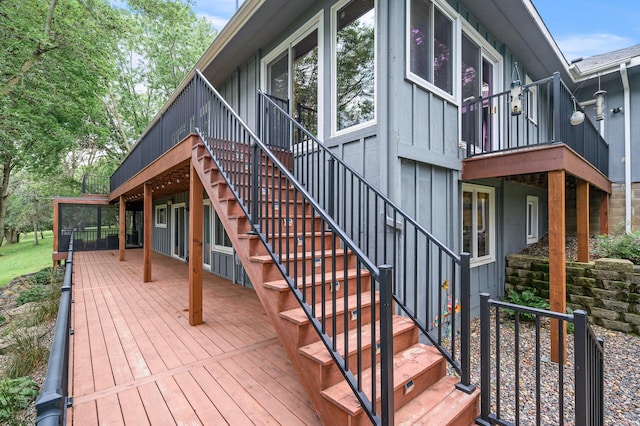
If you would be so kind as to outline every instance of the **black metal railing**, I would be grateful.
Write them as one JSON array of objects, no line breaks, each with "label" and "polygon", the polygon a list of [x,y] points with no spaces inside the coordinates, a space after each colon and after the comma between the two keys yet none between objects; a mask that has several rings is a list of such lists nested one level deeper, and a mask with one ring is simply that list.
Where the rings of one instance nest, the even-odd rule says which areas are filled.
[{"label": "black metal railing", "polygon": [[119,248],[119,237],[118,230],[111,227],[106,227],[100,230],[95,228],[77,228],[73,229],[61,228],[59,234],[59,243],[58,252],[64,252],[70,241],[70,236],[73,232],[75,242],[74,249],[77,251],[113,250]]},{"label": "black metal railing", "polygon": [[[110,190],[113,191],[166,152],[190,134],[195,131],[195,92],[193,86],[194,82],[193,78],[163,111],[159,113],[156,120],[144,133],[131,151],[116,170],[110,177]],[[202,107],[199,112],[205,120],[210,112]]]},{"label": "black metal railing", "polygon": [[[517,305],[492,299],[486,293],[481,295],[481,331],[480,335],[481,355],[481,414],[478,424],[518,425],[523,424],[561,424],[569,423],[588,426],[604,425],[603,401],[604,391],[604,348],[602,339],[596,338],[588,323],[587,314],[583,311],[576,311],[571,315]],[[555,320],[558,329],[557,354],[557,363],[549,362],[550,355],[549,342],[543,334],[543,324],[548,320]],[[573,324],[573,370],[565,366],[567,349],[567,336],[564,331],[568,324]],[[533,322],[534,348],[530,345],[531,338],[525,341],[522,323],[526,317]],[[505,317],[514,317],[512,325]],[[575,398],[569,398],[572,390]],[[510,331],[503,333],[504,328]]]},{"label": "black metal railing", "polygon": [[92,175],[84,174],[82,178],[82,194],[110,194],[110,184],[108,176],[96,175]]},{"label": "black metal railing", "polygon": [[[559,73],[554,73],[553,76],[522,86],[521,111],[516,114],[512,114],[511,94],[510,90],[484,97],[467,99],[462,105],[462,135],[466,145],[466,156],[471,157],[476,155],[513,150],[557,143],[564,143],[588,161],[604,174],[608,175],[609,157],[609,147],[568,88],[561,79]],[[583,124],[572,125],[570,119],[575,109],[586,114]]]},{"label": "black metal railing", "polygon": [[[364,411],[375,424],[393,424],[393,339],[388,337],[392,312],[392,301],[383,299],[393,285],[392,267],[375,265],[298,181],[278,157],[287,154],[288,150],[274,151],[256,136],[200,73],[196,72],[194,79],[197,126],[200,135],[216,164],[250,222],[253,231],[267,248],[275,265],[288,284],[303,310],[358,399]],[[377,364],[379,356],[381,369],[372,368],[370,380],[363,372]],[[199,111],[203,108],[213,113],[204,117]],[[365,317],[371,317],[370,323],[363,322]],[[380,339],[380,347],[374,343]],[[354,349],[356,356],[349,355]],[[383,384],[379,389],[377,383]]]},{"label": "black metal railing", "polygon": [[73,233],[70,238],[68,254],[66,259],[64,280],[62,285],[57,317],[49,357],[46,376],[43,388],[36,400],[36,409],[37,413],[36,424],[40,426],[66,425],[66,410],[71,404],[72,400],[68,395],[70,337],[72,333],[71,324],[72,291],[73,277]]},{"label": "black metal railing", "polygon": [[[415,322],[421,331],[440,351],[461,377],[458,387],[470,393],[474,388],[470,382],[470,256],[464,252],[458,256],[372,185],[354,169],[337,156],[268,96],[258,91],[259,134],[273,144],[291,149],[293,157],[293,174],[309,194],[347,234],[375,265],[386,264],[392,266],[395,274],[393,296],[398,307]],[[291,141],[270,141],[270,134],[296,135],[296,144],[292,146]],[[277,124],[287,131],[272,132],[273,123]]]}]

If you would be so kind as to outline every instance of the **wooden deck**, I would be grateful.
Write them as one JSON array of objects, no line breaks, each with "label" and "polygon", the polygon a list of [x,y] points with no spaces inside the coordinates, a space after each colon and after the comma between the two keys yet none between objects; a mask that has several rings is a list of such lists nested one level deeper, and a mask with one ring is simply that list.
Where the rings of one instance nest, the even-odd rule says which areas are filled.
[{"label": "wooden deck", "polygon": [[74,305],[72,318],[73,330],[70,366],[72,406],[68,412],[68,424],[85,425],[103,424],[154,425],[192,424],[215,425],[227,424],[234,425],[255,424],[314,425],[320,422],[254,291],[207,273],[203,285],[203,324],[193,327],[188,325],[188,264],[153,253],[153,282],[142,283],[142,250],[126,250],[126,262],[118,262],[118,251],[74,252]]}]

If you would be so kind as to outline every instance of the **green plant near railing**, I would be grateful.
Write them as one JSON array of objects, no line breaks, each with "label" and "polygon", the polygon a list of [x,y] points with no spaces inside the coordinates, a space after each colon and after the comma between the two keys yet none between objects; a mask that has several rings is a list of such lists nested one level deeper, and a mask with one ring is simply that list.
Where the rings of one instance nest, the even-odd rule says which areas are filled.
[{"label": "green plant near railing", "polygon": [[[547,300],[535,294],[535,292],[529,289],[519,292],[514,289],[509,289],[508,295],[505,299],[509,302],[515,304],[540,309],[549,309],[550,306]],[[520,313],[520,319],[527,321],[535,322],[535,315],[527,313]],[[516,314],[513,310],[505,310],[512,317]]]},{"label": "green plant near railing", "polygon": [[32,330],[21,330],[13,333],[12,336],[14,343],[11,350],[11,354],[5,368],[5,375],[10,378],[17,378],[29,375],[38,369],[46,366],[49,355],[49,348],[45,340],[47,340],[36,331]]},{"label": "green plant near railing", "polygon": [[27,303],[33,302],[37,302],[45,299],[48,291],[44,285],[37,284],[31,286],[22,292],[18,297],[15,302],[17,306],[21,306]]},{"label": "green plant near railing", "polygon": [[0,423],[4,425],[16,425],[21,424],[17,418],[17,414],[24,409],[28,408],[38,394],[38,386],[36,382],[29,377],[19,377],[13,379],[9,378],[0,380]]},{"label": "green plant near railing", "polygon": [[637,231],[629,234],[624,234],[617,236],[601,236],[597,237],[596,244],[594,248],[594,253],[597,257],[604,258],[625,259],[629,260],[635,264],[640,264],[640,232]]},{"label": "green plant near railing", "polygon": [[47,267],[29,276],[29,282],[32,284],[44,285],[51,284],[57,282],[61,282],[64,274],[64,268],[55,268]]}]

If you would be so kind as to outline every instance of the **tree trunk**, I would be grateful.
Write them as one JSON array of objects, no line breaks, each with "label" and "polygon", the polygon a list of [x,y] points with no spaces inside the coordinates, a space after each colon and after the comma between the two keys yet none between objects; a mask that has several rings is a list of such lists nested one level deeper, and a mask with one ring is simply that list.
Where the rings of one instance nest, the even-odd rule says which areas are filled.
[{"label": "tree trunk", "polygon": [[7,208],[8,193],[10,174],[13,167],[12,162],[13,156],[7,155],[4,159],[2,166],[2,175],[0,178],[0,247],[2,244],[4,239],[5,229],[5,224]]},{"label": "tree trunk", "polygon": [[34,245],[38,245],[39,244],[38,239],[38,222],[37,217],[33,220],[34,238]]}]

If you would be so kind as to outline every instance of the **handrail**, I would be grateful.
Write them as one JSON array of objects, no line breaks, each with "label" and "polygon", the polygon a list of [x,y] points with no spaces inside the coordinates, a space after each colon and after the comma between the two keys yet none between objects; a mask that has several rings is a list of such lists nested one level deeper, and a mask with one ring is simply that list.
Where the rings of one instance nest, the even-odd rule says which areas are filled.
[{"label": "handrail", "polygon": [[[522,86],[521,98],[522,110],[516,114],[511,112],[511,91],[507,90],[487,96],[466,99],[462,108],[463,140],[465,141],[467,158],[484,154],[502,152],[531,147],[562,143],[570,147],[606,175],[608,171],[609,148],[606,142],[580,105],[573,94],[560,77],[559,73],[555,73],[551,76]],[[570,118],[574,110],[585,114],[584,124],[571,125]]]},{"label": "handrail", "polygon": [[72,399],[68,394],[69,357],[71,328],[71,314],[73,274],[73,232],[70,239],[67,259],[65,263],[65,273],[61,291],[59,306],[49,358],[46,376],[43,388],[36,400],[36,409],[37,413],[36,424],[39,426],[66,425],[66,410],[72,404]]},{"label": "handrail", "polygon": [[[600,426],[604,424],[603,408],[604,404],[604,352],[603,341],[597,338],[589,325],[586,312],[577,309],[573,314],[567,314],[523,306],[492,299],[489,294],[483,292],[480,296],[481,304],[480,334],[481,370],[481,415],[476,422],[482,425],[541,424],[543,411],[550,407],[543,407],[543,400],[556,401],[559,424],[565,424],[565,377],[569,380],[565,371],[563,355],[566,349],[564,331],[566,323],[574,323],[574,391],[574,418],[572,423],[588,426]],[[542,392],[541,384],[543,373],[541,330],[542,319],[553,319],[557,321],[559,332],[558,337],[557,392],[550,395],[548,391]],[[520,345],[521,319],[523,313],[532,316],[535,322],[535,353],[522,353]],[[514,319],[513,365],[505,366],[508,361],[502,358],[501,350],[508,351],[512,344],[501,333],[505,311],[510,312]],[[525,365],[529,368],[535,368],[535,383],[525,383],[521,375],[521,368]],[[525,388],[534,389],[533,402],[529,395],[526,403],[521,407],[521,389]],[[514,388],[507,397],[501,398],[508,391],[502,387],[503,381],[514,382]],[[523,359],[531,356],[535,360]],[[494,314],[490,313],[493,306]],[[545,389],[555,389],[551,386]]]},{"label": "handrail", "polygon": [[[370,420],[376,424],[386,424],[394,415],[388,411],[392,405],[383,404],[381,408],[376,407],[377,393],[375,368],[370,386],[366,390],[362,371],[369,365],[375,365],[377,356],[375,344],[367,354],[362,348],[362,325],[360,311],[370,304],[372,342],[383,331],[376,327],[377,315],[375,307],[378,302],[390,307],[390,301],[381,300],[374,290],[378,281],[380,288],[393,286],[389,267],[384,266],[384,275],[298,181],[272,150],[259,139],[200,72],[195,72],[196,109],[196,126],[197,132],[246,216],[250,219],[253,232],[269,250],[269,254],[353,391]],[[365,299],[360,291],[355,292],[357,309],[351,312],[358,324],[353,330],[347,326],[347,311],[343,322],[337,318],[337,299],[342,296],[346,302],[350,287],[360,289],[369,281],[371,288],[369,299]],[[393,341],[381,337],[380,355],[382,382],[393,384]],[[356,333],[358,357],[355,362],[348,357],[349,333]],[[290,247],[287,237],[292,234],[300,239],[301,251],[296,247]],[[382,401],[393,398],[393,388],[380,389]],[[344,333],[344,357],[338,349],[337,336]],[[342,287],[337,286],[337,271],[341,268],[345,271]],[[354,268],[356,276],[348,278],[346,268]],[[311,254],[311,263],[307,263],[306,252]],[[327,275],[327,263],[332,267]],[[299,213],[304,217],[298,224]],[[245,154],[249,160],[242,164]],[[305,238],[310,234],[310,242]]]},{"label": "handrail", "polygon": [[[287,146],[295,154],[294,169],[295,177],[307,188],[309,192],[376,264],[384,263],[392,266],[396,274],[394,293],[395,301],[405,314],[412,318],[421,331],[461,376],[460,389],[470,392],[475,388],[470,382],[470,276],[469,254],[457,255],[364,178],[361,174],[331,151],[264,92],[258,91],[259,132],[270,146],[271,136],[288,137]],[[459,310],[462,318],[458,320],[455,315]],[[457,342],[456,336],[458,328],[461,333]],[[459,345],[460,357],[455,356]],[[274,130],[274,123],[282,127]],[[281,147],[282,142],[277,139],[276,144]],[[408,286],[409,281],[415,282],[413,286]]]}]

